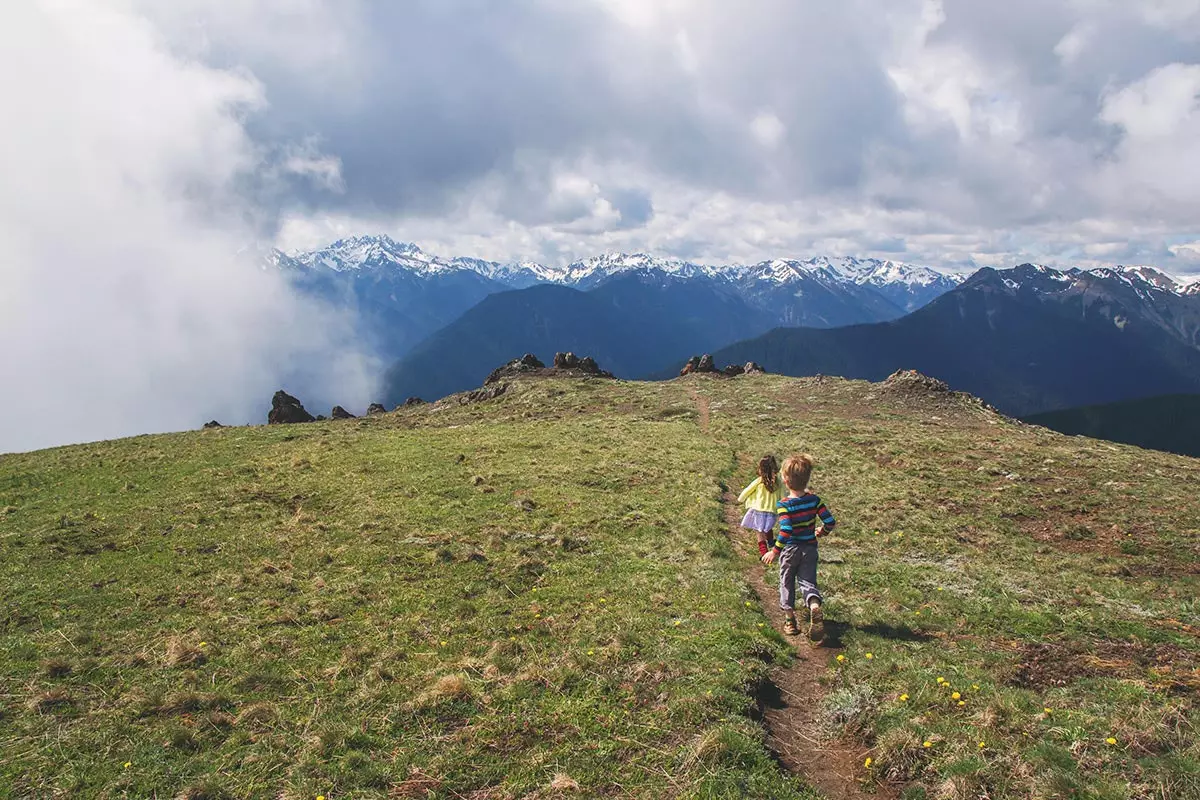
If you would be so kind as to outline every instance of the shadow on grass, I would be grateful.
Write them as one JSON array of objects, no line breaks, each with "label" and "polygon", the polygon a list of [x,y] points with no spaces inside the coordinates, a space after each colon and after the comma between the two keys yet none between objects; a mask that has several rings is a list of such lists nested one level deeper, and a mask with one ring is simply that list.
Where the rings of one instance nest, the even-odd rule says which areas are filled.
[{"label": "shadow on grass", "polygon": [[844,645],[842,638],[848,631],[853,630],[893,641],[916,642],[926,642],[934,639],[931,635],[917,631],[907,626],[896,626],[878,623],[856,626],[845,623],[827,620],[825,624],[825,637],[821,646],[828,649],[841,649]]}]

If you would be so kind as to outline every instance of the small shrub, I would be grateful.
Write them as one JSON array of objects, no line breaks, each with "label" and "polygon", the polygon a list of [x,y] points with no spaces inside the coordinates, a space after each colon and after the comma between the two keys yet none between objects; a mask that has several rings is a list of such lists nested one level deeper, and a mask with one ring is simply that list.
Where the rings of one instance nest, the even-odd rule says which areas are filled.
[{"label": "small shrub", "polygon": [[475,698],[475,689],[469,678],[463,674],[444,675],[414,700],[414,705],[423,708],[433,707],[447,702],[462,701],[469,701]]},{"label": "small shrub", "polygon": [[855,734],[869,729],[871,719],[878,705],[878,699],[874,690],[866,683],[859,683],[847,688],[839,689],[829,694],[823,704],[823,713],[831,729],[828,734],[835,736],[843,732]]},{"label": "small shrub", "polygon": [[66,689],[55,688],[34,696],[27,703],[28,710],[39,713],[44,713],[70,706],[73,702],[72,696]]},{"label": "small shrub", "polygon": [[899,727],[887,731],[879,737],[874,750],[876,763],[879,774],[890,781],[901,782],[912,780],[918,776],[926,759],[921,737],[911,729]]},{"label": "small shrub", "polygon": [[1074,541],[1081,541],[1092,540],[1096,538],[1095,532],[1087,526],[1082,524],[1078,524],[1067,529],[1064,534],[1064,538]]},{"label": "small shrub", "polygon": [[165,662],[168,667],[191,667],[198,666],[204,663],[206,658],[202,649],[193,644],[186,642],[181,637],[172,637],[167,644]]},{"label": "small shrub", "polygon": [[42,670],[46,677],[51,678],[60,678],[69,675],[72,671],[72,666],[70,662],[62,659],[49,659],[42,662]]}]

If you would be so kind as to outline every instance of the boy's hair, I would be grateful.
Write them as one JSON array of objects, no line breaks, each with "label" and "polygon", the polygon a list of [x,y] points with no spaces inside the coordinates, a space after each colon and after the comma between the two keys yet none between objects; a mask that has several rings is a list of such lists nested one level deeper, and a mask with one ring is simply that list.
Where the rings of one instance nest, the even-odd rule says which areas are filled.
[{"label": "boy's hair", "polygon": [[769,454],[762,457],[758,463],[758,474],[765,488],[770,492],[774,492],[776,489],[777,476],[779,471],[779,466],[777,460],[774,455]]},{"label": "boy's hair", "polygon": [[784,462],[782,470],[784,481],[789,489],[795,491],[803,491],[807,488],[811,475],[814,463],[812,456],[805,454],[797,454],[787,458]]}]

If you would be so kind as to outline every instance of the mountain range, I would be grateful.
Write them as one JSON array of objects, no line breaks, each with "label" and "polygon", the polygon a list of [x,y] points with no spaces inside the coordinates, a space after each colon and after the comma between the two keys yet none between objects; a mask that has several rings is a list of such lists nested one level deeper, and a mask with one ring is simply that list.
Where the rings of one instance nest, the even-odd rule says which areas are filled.
[{"label": "mountain range", "polygon": [[364,340],[389,362],[384,400],[391,405],[413,395],[431,399],[478,386],[493,367],[529,351],[548,361],[557,350],[591,355],[621,378],[671,377],[688,355],[713,350],[720,364],[757,360],[769,370],[791,375],[833,374],[877,380],[900,368],[914,368],[981,396],[1004,411],[1017,415],[1166,394],[1200,392],[1200,283],[1186,284],[1148,266],[1061,270],[1027,264],[1004,270],[985,268],[968,278],[890,261],[848,258],[773,259],[750,265],[712,266],[639,254],[607,254],[556,267],[530,262],[503,263],[471,258],[443,258],[383,235],[344,238],[322,249],[288,255],[275,251],[269,260],[303,290],[352,310]]},{"label": "mountain range", "polygon": [[944,274],[930,268],[874,259],[818,257],[806,260],[778,259],[751,265],[712,266],[639,254],[605,254],[556,268],[532,262],[503,263],[463,257],[444,258],[427,253],[414,244],[397,242],[386,236],[360,236],[342,239],[320,249],[286,254],[275,249],[267,259],[270,265],[283,271],[299,289],[351,312],[358,323],[360,336],[386,361],[399,360],[425,338],[452,323],[490,294],[550,284],[590,292],[617,278],[638,275],[638,280],[625,286],[639,297],[627,296],[626,304],[645,306],[664,289],[688,285],[726,299],[753,320],[731,326],[746,336],[781,324],[826,327],[899,318],[959,284],[963,277]]},{"label": "mountain range", "polygon": [[[982,269],[958,287],[911,314],[894,321],[823,330],[809,328],[775,329],[757,338],[731,345],[714,354],[718,363],[757,360],[769,370],[791,375],[829,374],[877,380],[900,368],[913,368],[978,395],[1009,414],[1025,415],[1063,408],[1168,394],[1200,392],[1200,292],[1148,267],[1064,271],[1026,264],[1009,270]],[[667,364],[659,376],[671,374]]]}]

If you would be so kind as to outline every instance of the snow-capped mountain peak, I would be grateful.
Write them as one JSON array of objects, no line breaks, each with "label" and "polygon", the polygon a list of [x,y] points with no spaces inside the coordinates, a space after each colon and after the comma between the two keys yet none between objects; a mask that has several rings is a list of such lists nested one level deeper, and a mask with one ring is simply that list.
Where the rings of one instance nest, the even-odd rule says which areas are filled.
[{"label": "snow-capped mountain peak", "polygon": [[557,281],[565,284],[586,286],[615,275],[635,271],[655,271],[670,275],[687,278],[703,275],[713,277],[720,273],[720,268],[704,266],[676,259],[666,259],[658,258],[642,253],[611,253],[573,262],[559,272]]},{"label": "snow-capped mountain peak", "polygon": [[326,268],[337,272],[396,267],[418,272],[442,271],[453,267],[434,256],[424,252],[415,244],[398,242],[385,235],[371,236],[356,236],[340,239],[319,250],[291,254],[291,258],[309,268]]}]

